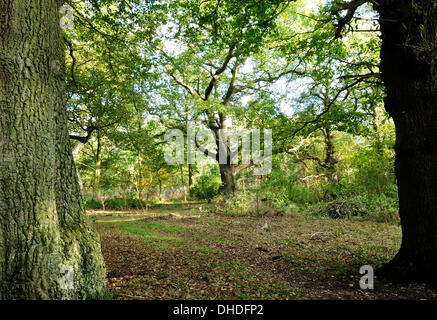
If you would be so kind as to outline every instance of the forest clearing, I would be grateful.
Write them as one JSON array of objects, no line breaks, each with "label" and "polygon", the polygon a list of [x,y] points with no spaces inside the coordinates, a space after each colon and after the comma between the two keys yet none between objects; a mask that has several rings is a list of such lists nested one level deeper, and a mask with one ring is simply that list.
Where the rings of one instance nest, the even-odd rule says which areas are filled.
[{"label": "forest clearing", "polygon": [[[399,226],[383,223],[323,218],[306,213],[293,212],[285,216],[251,217],[228,217],[209,214],[208,204],[166,204],[159,208],[142,211],[121,212],[113,211],[88,211],[100,235],[103,255],[107,266],[107,283],[113,298],[119,300],[168,299],[244,300],[333,299],[437,299],[437,293],[430,287],[423,285],[398,285],[376,281],[375,290],[361,290],[359,284],[361,275],[358,270],[362,264],[380,265],[390,260],[399,249],[401,235]],[[262,228],[266,222],[269,226],[267,230]]]},{"label": "forest clearing", "polygon": [[224,300],[437,300],[437,0],[0,0],[0,300],[144,300],[169,300],[185,300],[190,303]]}]

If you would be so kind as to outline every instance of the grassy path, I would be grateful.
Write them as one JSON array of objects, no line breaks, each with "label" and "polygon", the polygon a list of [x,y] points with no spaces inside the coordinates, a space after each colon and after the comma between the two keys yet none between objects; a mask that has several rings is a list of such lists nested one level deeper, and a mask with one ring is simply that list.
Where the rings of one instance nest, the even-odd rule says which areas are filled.
[{"label": "grassy path", "polygon": [[[366,264],[377,266],[391,259],[399,247],[401,234],[398,226],[361,221],[323,219],[303,214],[295,214],[283,217],[266,217],[262,218],[246,217],[201,216],[197,207],[166,207],[144,213],[136,212],[93,214],[93,219],[101,237],[102,249],[108,270],[107,281],[115,299],[437,299],[436,292],[422,285],[400,285],[384,284],[377,281],[375,290],[362,291],[359,287],[359,266]],[[268,228],[263,228],[267,222]]]}]

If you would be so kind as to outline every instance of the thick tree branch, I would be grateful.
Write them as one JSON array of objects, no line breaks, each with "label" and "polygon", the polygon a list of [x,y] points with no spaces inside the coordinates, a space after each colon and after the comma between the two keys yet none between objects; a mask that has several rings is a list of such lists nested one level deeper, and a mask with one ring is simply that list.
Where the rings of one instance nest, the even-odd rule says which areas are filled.
[{"label": "thick tree branch", "polygon": [[76,59],[74,55],[73,46],[71,42],[64,36],[63,38],[65,42],[69,48],[69,54],[72,59],[71,70],[71,76],[74,84],[76,88],[79,88],[78,84],[76,80],[74,70],[76,62]]},{"label": "thick tree branch", "polygon": [[172,74],[170,74],[170,75],[178,85],[179,85],[186,89],[189,94],[195,96],[193,95],[198,95],[197,92],[193,91],[193,89],[187,85],[185,84],[175,76]]},{"label": "thick tree branch", "polygon": [[204,98],[203,98],[205,101],[208,100],[211,93],[213,89],[217,82],[218,77],[225,71],[230,61],[233,57],[234,49],[235,51],[236,45],[234,44],[232,45],[231,45],[228,51],[228,53],[222,65],[212,76],[212,78],[208,86],[205,91]]},{"label": "thick tree branch", "polygon": [[328,113],[331,109],[331,108],[343,92],[348,90],[358,84],[364,81],[361,78],[346,86],[339,90],[335,96],[325,108],[325,110],[319,114],[312,120],[303,122],[303,124],[301,127],[294,131],[293,135],[292,133],[292,138],[293,138],[300,132],[310,124],[318,122],[321,118],[323,116]]},{"label": "thick tree branch", "polygon": [[235,92],[241,92],[245,90],[246,89],[251,89],[256,90],[253,85],[254,84],[263,83],[270,84],[280,79],[280,78],[289,74],[293,74],[301,76],[305,76],[305,72],[297,70],[297,67],[292,68],[292,69],[282,72],[275,76],[270,75],[272,74],[267,73],[267,77],[261,77],[256,79],[252,81],[254,83],[237,87]]},{"label": "thick tree branch", "polygon": [[[335,1],[331,10],[333,14],[337,19],[337,23],[335,24],[335,28],[336,38],[341,38],[344,27],[349,24],[354,17],[355,12],[357,11],[359,7],[366,3],[372,2],[368,0],[355,0],[353,1]],[[345,11],[346,9],[346,14],[343,16],[340,15],[340,12]]]},{"label": "thick tree branch", "polygon": [[224,105],[227,106],[229,105],[232,98],[232,97],[236,91],[236,81],[238,73],[239,67],[240,67],[240,63],[237,61],[234,66],[232,70],[232,77],[226,94],[225,95],[223,102]]}]

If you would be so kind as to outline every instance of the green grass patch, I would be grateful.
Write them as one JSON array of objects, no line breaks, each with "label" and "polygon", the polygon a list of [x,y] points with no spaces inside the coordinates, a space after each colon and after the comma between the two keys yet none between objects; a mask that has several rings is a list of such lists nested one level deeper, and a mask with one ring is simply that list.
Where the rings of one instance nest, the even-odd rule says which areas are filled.
[{"label": "green grass patch", "polygon": [[175,237],[168,236],[160,233],[154,230],[142,227],[138,227],[138,221],[130,223],[122,222],[105,222],[105,224],[111,225],[119,227],[122,231],[127,232],[131,234],[138,235],[145,239],[149,241],[165,241],[174,243],[175,242],[182,242],[183,239]]},{"label": "green grass patch", "polygon": [[142,226],[148,227],[154,229],[160,230],[169,233],[179,233],[183,231],[183,229],[179,227],[167,225],[165,224],[159,224],[155,222],[150,222],[138,221],[137,223]]}]

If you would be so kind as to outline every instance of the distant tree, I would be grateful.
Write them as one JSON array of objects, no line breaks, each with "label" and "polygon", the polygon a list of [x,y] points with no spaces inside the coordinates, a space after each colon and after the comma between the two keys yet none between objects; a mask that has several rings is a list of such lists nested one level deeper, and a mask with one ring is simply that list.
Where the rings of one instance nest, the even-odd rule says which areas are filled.
[{"label": "distant tree", "polygon": [[[220,130],[231,130],[228,120],[232,117],[244,127],[269,128],[265,126],[267,120],[280,113],[274,100],[280,100],[280,95],[272,89],[276,81],[285,76],[292,76],[299,73],[299,65],[285,60],[278,48],[285,42],[280,31],[287,30],[282,27],[288,17],[285,13],[293,1],[271,0],[251,1],[183,0],[185,1],[169,1],[170,27],[164,38],[178,45],[178,50],[168,50],[163,43],[159,49],[168,79],[177,89],[167,86],[164,90],[168,93],[160,98],[167,99],[162,116],[170,127],[179,128],[180,120],[188,120],[200,127],[210,130],[215,136],[215,146],[203,152],[218,162],[222,184],[225,196],[231,196],[236,189],[236,174],[252,165],[233,165],[237,155],[233,154],[223,136],[219,135]],[[226,161],[219,161],[218,149],[222,151]],[[254,117],[250,120],[243,118],[251,113]],[[252,102],[245,104],[243,98]],[[182,118],[176,117],[183,112]],[[258,117],[258,123],[252,120]]]}]

